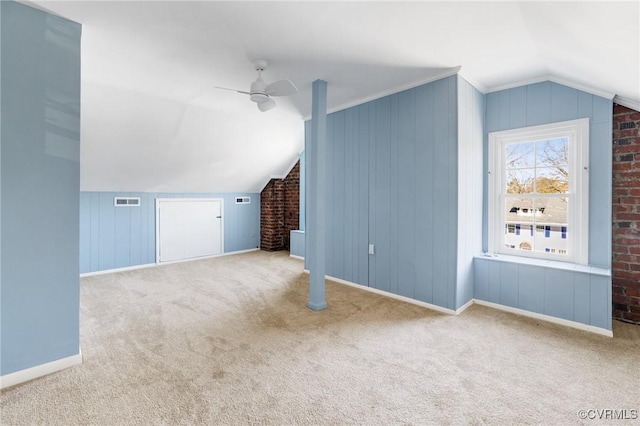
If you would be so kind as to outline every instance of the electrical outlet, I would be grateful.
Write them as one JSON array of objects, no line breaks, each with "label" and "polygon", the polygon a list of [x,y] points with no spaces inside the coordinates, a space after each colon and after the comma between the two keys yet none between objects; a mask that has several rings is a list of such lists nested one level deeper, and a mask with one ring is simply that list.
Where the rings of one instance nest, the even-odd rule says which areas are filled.
[{"label": "electrical outlet", "polygon": [[368,254],[372,255],[375,254],[374,245],[375,244],[369,244],[368,249]]}]

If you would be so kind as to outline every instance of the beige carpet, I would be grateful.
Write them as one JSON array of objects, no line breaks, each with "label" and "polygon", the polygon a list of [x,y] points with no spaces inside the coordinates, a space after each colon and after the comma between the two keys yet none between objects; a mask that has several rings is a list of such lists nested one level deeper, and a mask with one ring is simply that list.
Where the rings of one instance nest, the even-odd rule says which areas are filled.
[{"label": "beige carpet", "polygon": [[[299,260],[287,258],[287,253],[256,252],[81,279],[81,340],[84,364],[1,392],[1,421],[2,425],[37,424],[64,425],[87,424],[107,425],[240,424],[378,424],[579,424],[578,410],[624,410],[627,418],[640,408],[640,327],[614,321],[613,339],[525,318],[475,305],[457,318],[331,282],[327,284],[328,311],[314,312],[307,309],[308,279]],[[585,424],[602,424],[601,420],[586,420]]]}]

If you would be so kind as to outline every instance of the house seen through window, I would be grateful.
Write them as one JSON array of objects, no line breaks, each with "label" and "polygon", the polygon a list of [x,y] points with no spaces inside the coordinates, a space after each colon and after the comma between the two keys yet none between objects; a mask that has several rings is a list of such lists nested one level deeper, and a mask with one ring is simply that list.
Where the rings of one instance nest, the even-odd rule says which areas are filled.
[{"label": "house seen through window", "polygon": [[588,217],[588,119],[491,133],[489,148],[490,153],[489,228],[490,247],[493,252],[587,263],[586,256]]}]

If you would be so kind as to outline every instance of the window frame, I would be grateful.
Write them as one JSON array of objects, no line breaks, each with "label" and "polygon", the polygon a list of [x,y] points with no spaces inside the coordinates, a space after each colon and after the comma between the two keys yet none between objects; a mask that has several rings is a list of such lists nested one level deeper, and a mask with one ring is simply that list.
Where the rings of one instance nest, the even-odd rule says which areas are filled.
[{"label": "window frame", "polygon": [[[489,132],[488,143],[489,158],[488,181],[488,248],[491,253],[502,254],[575,263],[584,265],[588,265],[589,191],[589,118],[580,119],[494,132]],[[576,230],[567,234],[567,250],[570,255],[565,255],[506,248],[504,242],[505,218],[506,172],[505,145],[510,143],[533,142],[557,138],[568,138],[569,150],[569,192],[557,195],[563,198],[569,198],[571,203],[568,211],[566,227],[570,230]]]}]

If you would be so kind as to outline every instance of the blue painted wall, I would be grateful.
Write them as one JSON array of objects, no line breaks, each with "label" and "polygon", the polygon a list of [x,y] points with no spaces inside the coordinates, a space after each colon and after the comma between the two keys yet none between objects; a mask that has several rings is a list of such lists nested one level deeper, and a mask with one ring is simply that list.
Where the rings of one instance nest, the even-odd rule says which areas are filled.
[{"label": "blue painted wall", "polygon": [[[492,93],[486,95],[486,120],[484,170],[488,170],[488,133],[503,130],[582,118],[590,118],[590,138],[589,153],[590,161],[589,184],[589,265],[608,269],[611,264],[611,231],[612,157],[611,153],[612,139],[612,101],[592,94],[551,82],[542,82],[534,84]],[[485,219],[483,233],[483,247],[486,252],[488,245],[487,229],[488,223]],[[487,186],[485,178],[485,205],[484,216],[487,217]]]},{"label": "blue painted wall", "polygon": [[[484,171],[488,170],[488,132],[503,130],[582,118],[590,118],[589,215],[589,268],[546,267],[539,265],[529,265],[479,258],[475,259],[475,298],[587,324],[611,330],[611,279],[610,275],[611,247],[612,105],[611,100],[551,82],[544,82],[487,94],[486,98],[486,131],[484,135]],[[487,193],[487,180],[484,179],[484,192],[483,249],[488,248]]]},{"label": "blue painted wall", "polygon": [[291,230],[290,233],[290,255],[305,258],[305,231],[299,230]]},{"label": "blue painted wall", "polygon": [[605,329],[611,330],[611,280],[609,270],[589,267],[579,267],[575,269],[569,269],[564,265],[556,265],[552,262],[536,265],[517,263],[486,258],[475,258],[474,263],[474,290],[476,299],[581,323]]},{"label": "blue painted wall", "polygon": [[79,311],[78,244],[80,117],[80,25],[18,3],[1,1],[1,60],[0,192],[1,204],[0,215],[1,229],[1,334],[0,374],[4,375],[71,356],[79,354]]},{"label": "blue painted wall", "polygon": [[458,188],[457,192],[458,200],[457,212],[458,216],[458,223],[457,227],[458,239],[456,299],[455,308],[459,308],[474,298],[474,282],[473,265],[474,257],[482,250],[482,238],[483,174],[482,162],[484,125],[484,95],[462,78],[458,76]]},{"label": "blue painted wall", "polygon": [[[326,270],[327,275],[452,309],[457,308],[458,226],[458,76],[452,76],[444,79],[331,114],[327,118],[327,148],[328,152]],[[469,108],[479,108],[463,129],[482,122],[482,106],[477,93],[472,93]],[[466,279],[461,285],[459,300],[470,300],[471,281]],[[476,151],[482,150],[481,129],[478,136],[467,140],[468,144],[476,144]],[[478,252],[481,247],[480,218],[475,246]],[[375,255],[368,255],[368,243],[375,245]],[[468,255],[466,271],[471,271],[472,260]],[[480,179],[474,182],[480,188]],[[307,149],[307,156],[313,154]]]},{"label": "blue painted wall", "polygon": [[[259,246],[260,226],[260,193],[154,193],[118,192],[81,192],[80,197],[80,272],[85,273],[155,263],[156,243],[155,198],[224,198],[224,253],[257,248]],[[114,207],[115,196],[132,197],[141,197],[140,207]],[[235,196],[251,196],[251,204],[235,204]]]},{"label": "blue painted wall", "polygon": [[327,119],[327,202],[326,273],[331,276],[364,285],[370,285],[367,248],[369,243],[368,215],[370,194],[369,177],[370,146],[374,141],[371,137],[372,133],[370,128],[375,122],[372,118],[378,106],[375,101],[361,106],[330,114]]},{"label": "blue painted wall", "polygon": [[[612,102],[606,99],[550,82],[546,82],[484,95],[458,75],[331,114],[327,121],[328,164],[327,183],[327,275],[456,310],[473,298],[605,328],[611,329],[610,244]],[[474,257],[487,248],[486,181],[488,132],[574,119],[590,117],[590,266],[581,268],[544,264],[524,264]],[[375,255],[366,255],[369,243],[375,244]]]}]

